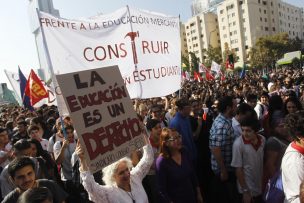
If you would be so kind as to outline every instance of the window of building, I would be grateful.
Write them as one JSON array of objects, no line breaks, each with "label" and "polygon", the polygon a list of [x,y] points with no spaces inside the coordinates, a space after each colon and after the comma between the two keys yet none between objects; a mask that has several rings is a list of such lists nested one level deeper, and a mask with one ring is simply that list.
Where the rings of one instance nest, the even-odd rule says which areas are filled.
[{"label": "window of building", "polygon": [[230,32],[230,36],[234,35],[232,34],[234,33]]},{"label": "window of building", "polygon": [[268,31],[268,27],[265,27],[265,31]]},{"label": "window of building", "polygon": [[235,13],[232,13],[232,17],[236,16],[235,15]]},{"label": "window of building", "polygon": [[264,21],[267,22],[267,18],[265,18]]},{"label": "window of building", "polygon": [[234,27],[236,25],[236,21],[234,21],[233,23]]},{"label": "window of building", "polygon": [[259,12],[261,13],[261,8],[259,8]]},{"label": "window of building", "polygon": [[273,27],[273,31],[276,31],[275,27]]},{"label": "window of building", "polygon": [[246,20],[245,19],[244,17],[243,20],[244,24]]},{"label": "window of building", "polygon": [[274,11],[273,10],[271,11],[272,15],[274,15]]},{"label": "window of building", "polygon": [[190,28],[191,27],[195,25],[195,22],[194,22],[190,24]]},{"label": "window of building", "polygon": [[266,10],[264,10],[264,14],[266,14]]},{"label": "window of building", "polygon": [[205,35],[201,34],[201,38],[205,37],[203,36]]},{"label": "window of building", "polygon": [[262,1],[258,0],[259,5],[261,2]]},{"label": "window of building", "polygon": [[233,49],[237,52],[238,50],[239,52],[239,48],[238,48]]},{"label": "window of building", "polygon": [[262,17],[260,17],[260,21],[262,22]]},{"label": "window of building", "polygon": [[273,6],[273,2],[271,2],[271,6]]},{"label": "window of building", "polygon": [[223,14],[224,10],[220,10],[220,14]]},{"label": "window of building", "polygon": [[248,45],[245,45],[245,49],[247,50],[249,48]]}]

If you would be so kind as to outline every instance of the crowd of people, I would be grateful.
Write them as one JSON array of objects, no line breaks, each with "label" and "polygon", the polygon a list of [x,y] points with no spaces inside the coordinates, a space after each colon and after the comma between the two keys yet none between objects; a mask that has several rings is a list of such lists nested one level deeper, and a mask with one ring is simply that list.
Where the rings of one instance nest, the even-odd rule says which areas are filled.
[{"label": "crowd of people", "polygon": [[231,74],[222,79],[197,81],[193,79],[184,81],[180,91],[165,97],[141,100],[133,100],[134,108],[143,124],[146,141],[146,145],[128,156],[106,167],[102,171],[91,174],[71,119],[67,116],[61,119],[57,107],[44,105],[32,111],[17,106],[5,105],[0,108],[0,183],[2,203],[62,202],[133,203],[203,203],[263,203],[274,202],[304,203],[304,140],[304,70],[286,67],[266,73],[255,70],[248,71],[242,79],[236,74]]}]

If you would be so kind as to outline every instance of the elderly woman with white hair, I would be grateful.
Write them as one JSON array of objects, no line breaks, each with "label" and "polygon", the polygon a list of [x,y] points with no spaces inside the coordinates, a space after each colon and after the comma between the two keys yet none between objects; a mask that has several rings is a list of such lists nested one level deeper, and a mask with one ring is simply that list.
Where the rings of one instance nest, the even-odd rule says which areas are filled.
[{"label": "elderly woman with white hair", "polygon": [[130,159],[124,158],[108,166],[103,169],[103,180],[106,185],[102,186],[95,182],[93,175],[88,171],[88,167],[85,159],[83,151],[79,143],[77,144],[76,153],[78,154],[80,161],[80,166],[81,178],[83,182],[83,185],[89,195],[89,199],[94,202],[99,203],[148,203],[147,195],[142,185],[142,181],[148,172],[153,162],[154,157],[153,153],[152,148],[148,140],[146,138],[146,146],[143,147],[144,152],[143,156],[139,162],[136,167],[132,168],[132,164]]}]

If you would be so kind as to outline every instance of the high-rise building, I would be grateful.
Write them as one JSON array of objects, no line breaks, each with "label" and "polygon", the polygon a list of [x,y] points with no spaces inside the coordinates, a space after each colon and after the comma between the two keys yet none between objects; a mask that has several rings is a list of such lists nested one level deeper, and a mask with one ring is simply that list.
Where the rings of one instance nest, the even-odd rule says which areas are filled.
[{"label": "high-rise building", "polygon": [[222,4],[217,7],[218,18],[222,50],[225,50],[225,46],[227,46],[237,54],[239,58],[239,62],[235,65],[241,67],[249,58],[249,49],[254,46],[257,40],[261,37],[275,34],[280,32],[284,32],[288,33],[290,38],[294,38],[297,37],[304,40],[303,8],[299,8],[291,5],[280,0],[225,0]]},{"label": "high-rise building", "polygon": [[192,15],[193,16],[198,15],[204,12],[216,11],[216,6],[220,3],[224,1],[225,0],[193,0],[191,7]]},{"label": "high-rise building", "polygon": [[188,52],[192,52],[200,59],[200,63],[204,61],[204,50],[206,50],[211,46],[215,48],[220,46],[220,39],[218,23],[218,19],[216,14],[210,12],[208,13],[203,13],[199,15],[195,16],[191,18],[185,23],[186,31],[186,38],[187,42]]},{"label": "high-rise building", "polygon": [[180,28],[181,44],[181,52],[183,56],[188,56],[187,40],[186,35],[185,24],[181,23],[180,24]]}]

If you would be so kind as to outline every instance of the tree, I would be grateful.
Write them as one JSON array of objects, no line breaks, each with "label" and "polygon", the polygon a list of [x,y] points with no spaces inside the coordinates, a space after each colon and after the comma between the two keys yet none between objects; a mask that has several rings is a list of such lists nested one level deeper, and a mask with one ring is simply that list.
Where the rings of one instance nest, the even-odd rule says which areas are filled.
[{"label": "tree", "polygon": [[199,63],[199,59],[193,52],[189,52],[189,53],[191,60],[191,72],[196,71],[198,72]]},{"label": "tree", "polygon": [[213,61],[214,61],[219,64],[221,64],[223,62],[221,48],[219,47],[214,48],[211,46],[209,46],[208,50],[205,50],[206,60],[205,58],[204,64],[205,66],[210,67],[212,62]]},{"label": "tree", "polygon": [[190,69],[189,58],[188,56],[181,55],[181,59],[183,71],[188,71],[189,73]]},{"label": "tree", "polygon": [[289,39],[287,33],[280,33],[275,35],[262,37],[258,39],[254,47],[252,47],[249,53],[251,67],[255,67],[262,68],[266,66],[271,67],[269,66],[273,66],[278,59],[282,58],[285,53],[287,52],[301,50],[301,44],[302,44],[301,40],[297,38],[293,39]]}]

